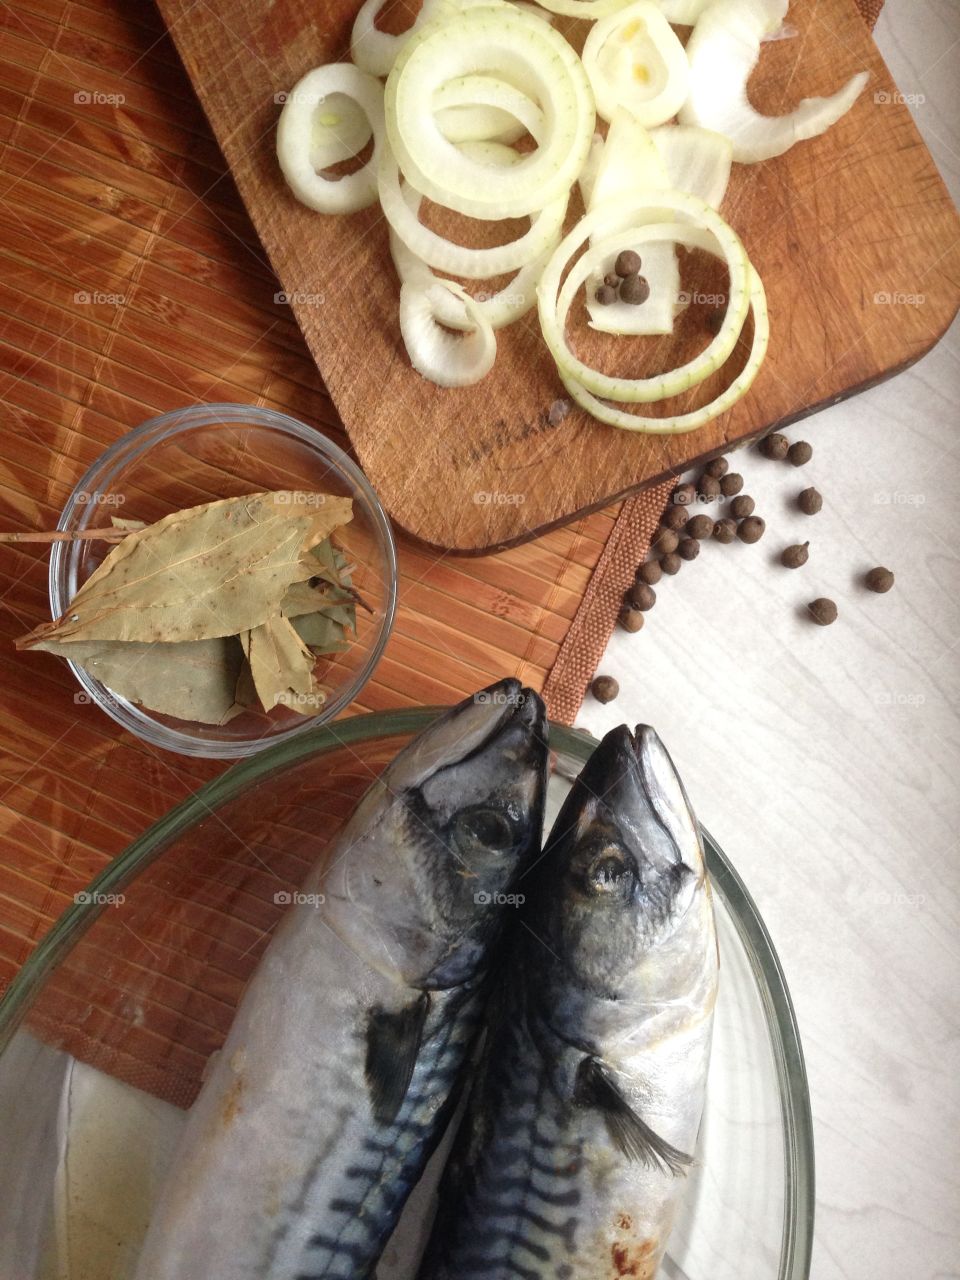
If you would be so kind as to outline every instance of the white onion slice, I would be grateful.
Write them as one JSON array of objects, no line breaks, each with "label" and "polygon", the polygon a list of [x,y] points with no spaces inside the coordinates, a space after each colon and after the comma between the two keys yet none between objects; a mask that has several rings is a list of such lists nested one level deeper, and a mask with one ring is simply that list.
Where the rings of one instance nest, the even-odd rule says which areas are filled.
[{"label": "white onion slice", "polygon": [[[749,263],[740,240],[722,218],[696,197],[672,191],[653,191],[642,203],[629,196],[588,213],[562,242],[548,264],[538,288],[539,315],[544,338],[560,370],[571,375],[598,396],[630,403],[650,402],[677,394],[704,380],[727,360],[737,341],[749,307]],[[669,239],[699,247],[705,233],[714,237],[718,254],[726,261],[730,279],[728,304],[720,330],[704,350],[692,360],[664,374],[652,378],[626,379],[602,374],[574,356],[567,343],[564,323],[580,283],[588,276],[593,263],[629,244],[641,247],[648,241]],[[561,279],[571,257],[605,219],[632,211],[634,224],[625,231],[590,248],[570,271],[561,289]]]},{"label": "white onion slice", "polygon": [[598,115],[609,121],[618,108],[627,108],[641,124],[650,127],[664,123],[678,112],[688,95],[689,65],[682,44],[653,0],[637,0],[595,23],[584,44],[582,58],[594,92]]},{"label": "white onion slice", "polygon": [[443,0],[423,0],[422,8],[409,29],[397,35],[382,31],[375,26],[376,19],[388,0],[365,0],[355,19],[351,37],[351,55],[355,64],[361,69],[372,75],[383,77],[388,75],[399,53],[412,34],[441,12],[452,7]]},{"label": "white onion slice", "polygon": [[656,0],[657,4],[667,21],[674,25],[694,25],[703,11],[712,0]]},{"label": "white onion slice", "polygon": [[630,413],[598,399],[573,377],[561,370],[561,379],[571,398],[596,419],[621,429],[649,434],[681,434],[700,428],[734,406],[748,391],[765,359],[769,340],[769,320],[764,290],[758,274],[751,265],[750,270],[750,302],[754,323],[754,331],[751,350],[743,369],[725,390],[711,402],[700,408],[674,417],[654,418]]},{"label": "white onion slice", "polygon": [[617,11],[623,7],[625,0],[538,0],[542,7],[556,14],[578,18],[597,19]]},{"label": "white onion slice", "polygon": [[716,210],[720,208],[728,186],[733,158],[733,147],[728,137],[712,131],[693,126],[668,125],[650,131],[650,137],[657,150],[665,168],[668,187],[695,195]]},{"label": "white onion slice", "polygon": [[365,112],[355,100],[341,93],[327,94],[322,105],[312,113],[310,163],[317,172],[356,155],[366,146],[372,135],[372,128]]},{"label": "white onion slice", "polygon": [[[425,285],[413,282],[401,284],[399,311],[401,333],[413,367],[424,377],[442,387],[458,387],[472,385],[481,380],[492,368],[496,354],[496,338],[491,327],[478,306],[460,286],[450,281],[435,280],[433,284]],[[463,304],[474,328],[460,338],[441,328],[436,317],[437,299],[444,292],[452,293]]]},{"label": "white onion slice", "polygon": [[438,124],[445,137],[452,142],[491,140],[507,143],[515,141],[527,131],[538,143],[545,131],[544,113],[525,93],[504,81],[491,76],[474,75],[458,78],[440,87],[434,95],[433,106]]},{"label": "white onion slice", "polygon": [[680,114],[681,123],[697,125],[723,133],[732,140],[734,161],[749,163],[766,160],[784,153],[795,143],[821,134],[849,111],[870,77],[866,71],[856,75],[832,97],[803,99],[793,111],[775,118],[759,114],[748,100],[746,85],[757,62],[763,38],[779,28],[787,10],[787,0],[714,0],[699,17],[686,47],[690,66],[690,95]]},{"label": "white onion slice", "polygon": [[[277,134],[277,155],[284,177],[296,197],[307,206],[322,213],[347,213],[367,207],[377,200],[377,173],[384,136],[383,91],[378,80],[348,63],[336,63],[319,67],[307,73],[287,96],[279,120]],[[313,162],[315,150],[314,120],[317,113],[323,112],[330,95],[341,95],[354,101],[367,117],[374,137],[373,152],[366,164],[355,172],[340,178],[329,178],[317,172]]]},{"label": "white onion slice", "polygon": [[[390,143],[404,176],[429,199],[472,217],[498,219],[529,214],[568,194],[586,158],[596,121],[590,88],[582,63],[566,40],[546,22],[513,6],[472,8],[459,13],[454,21],[435,21],[413,36],[403,48],[388,78],[385,95],[386,125]],[[446,82],[464,76],[488,74],[493,66],[501,79],[523,90],[544,112],[544,132],[540,147],[491,181],[489,169],[466,156],[444,137],[433,113],[434,94]]]}]

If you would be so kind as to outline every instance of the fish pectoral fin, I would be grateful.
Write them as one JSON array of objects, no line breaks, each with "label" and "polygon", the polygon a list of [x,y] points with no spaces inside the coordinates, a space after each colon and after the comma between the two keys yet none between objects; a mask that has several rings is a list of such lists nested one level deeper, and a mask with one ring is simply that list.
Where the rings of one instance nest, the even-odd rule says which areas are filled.
[{"label": "fish pectoral fin", "polygon": [[413,1002],[395,1012],[376,1007],[371,1010],[367,1021],[365,1075],[375,1119],[381,1124],[388,1125],[394,1122],[408,1090],[419,1053],[425,1023],[430,1007],[430,996],[424,992]]},{"label": "fish pectoral fin", "polygon": [[597,1057],[585,1057],[578,1066],[574,1096],[575,1102],[580,1106],[593,1108],[602,1114],[610,1137],[617,1149],[627,1158],[678,1176],[692,1163],[692,1156],[680,1151],[658,1135],[632,1108],[619,1087],[610,1068]]}]

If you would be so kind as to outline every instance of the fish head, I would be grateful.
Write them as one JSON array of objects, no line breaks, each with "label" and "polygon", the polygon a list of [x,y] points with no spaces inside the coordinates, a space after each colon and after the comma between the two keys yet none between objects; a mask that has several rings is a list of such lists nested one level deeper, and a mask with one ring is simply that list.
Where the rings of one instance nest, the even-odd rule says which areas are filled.
[{"label": "fish head", "polygon": [[[545,982],[561,982],[587,999],[618,1002],[621,1008],[638,999],[656,999],[670,989],[673,964],[687,965],[690,940],[699,947],[712,941],[712,913],[700,830],[678,774],[658,735],[649,726],[639,726],[633,734],[623,725],[607,734],[590,758],[559,812],[540,862],[531,874],[528,918],[531,929],[546,945],[538,952]],[[695,909],[699,902],[707,907],[704,917]]]},{"label": "fish head", "polygon": [[420,988],[442,988],[459,984],[481,969],[501,923],[519,872],[540,849],[548,754],[546,713],[540,697],[514,679],[506,679],[464,700],[435,721],[397,756],[365,798],[344,834],[345,855],[325,885],[332,926],[376,967]]}]

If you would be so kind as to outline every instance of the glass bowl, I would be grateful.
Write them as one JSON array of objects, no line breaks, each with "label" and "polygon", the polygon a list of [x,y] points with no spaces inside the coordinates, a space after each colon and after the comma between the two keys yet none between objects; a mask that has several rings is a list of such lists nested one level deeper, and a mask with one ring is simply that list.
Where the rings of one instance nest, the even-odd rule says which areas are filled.
[{"label": "glass bowl", "polygon": [[[346,652],[321,659],[318,676],[330,694],[320,713],[306,717],[290,706],[263,712],[246,711],[222,727],[187,722],[145,710],[118,696],[73,661],[68,662],[81,686],[75,700],[95,703],[122,726],[148,742],[183,754],[219,758],[241,758],[333,718],[354,700],[377,664],[393,626],[397,589],[396,549],[388,519],[363,473],[343,451],[316,430],[288,416],[268,409],[234,404],[192,406],[151,419],[121,438],[93,464],[74,489],[59,520],[58,529],[73,532],[111,525],[113,515],[152,522],[175,510],[258,491],[289,489],[323,492],[353,498],[353,520],[334,536],[356,567],[352,581],[371,610],[357,609],[357,637]],[[54,619],[66,612],[78,589],[110,551],[104,542],[76,540],[53,543],[49,571],[49,597]]]},{"label": "glass bowl", "polygon": [[[438,713],[429,709],[355,717],[299,735],[231,768],[155,824],[78,897],[29,958],[0,1005],[0,1147],[18,1158],[0,1163],[0,1275],[26,1279],[130,1280],[155,1197],[188,1108],[197,1095],[207,1062],[225,1040],[237,1002],[292,894],[335,839],[362,794],[400,748]],[[809,1099],[798,1030],[783,973],[758,911],[728,859],[704,831],[708,865],[714,882],[721,960],[721,981],[705,1113],[695,1167],[660,1276],[668,1280],[808,1280],[814,1207],[814,1163]],[[431,1205],[435,1160],[378,1265],[377,1280],[410,1280]],[[550,804],[554,811],[595,744],[586,734],[553,726]]]}]

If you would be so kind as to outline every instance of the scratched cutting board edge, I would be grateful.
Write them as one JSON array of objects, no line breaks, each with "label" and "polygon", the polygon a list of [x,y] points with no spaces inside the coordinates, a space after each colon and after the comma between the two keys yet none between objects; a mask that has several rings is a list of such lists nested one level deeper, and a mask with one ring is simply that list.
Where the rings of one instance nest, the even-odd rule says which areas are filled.
[{"label": "scratched cutting board edge", "polygon": [[[766,45],[749,93],[761,111],[787,111],[801,97],[831,92],[858,70],[869,69],[871,80],[853,111],[832,130],[765,165],[738,166],[722,211],[742,238],[767,290],[773,329],[768,360],[750,393],[735,409],[696,433],[653,436],[611,430],[576,409],[554,427],[548,412],[563,390],[533,314],[499,334],[498,362],[479,387],[450,391],[434,387],[409,368],[396,319],[398,288],[379,207],[344,218],[320,216],[298,205],[285,188],[274,158],[277,97],[313,66],[344,57],[357,4],[352,0],[332,0],[311,18],[297,0],[206,0],[159,0],[160,7],[285,293],[364,469],[394,520],[418,539],[435,547],[478,553],[524,541],[666,476],[887,378],[925,354],[945,332],[960,304],[960,223],[950,197],[852,0],[794,0],[789,17],[799,36]],[[577,350],[587,358],[607,350],[595,336],[577,334]]]}]

